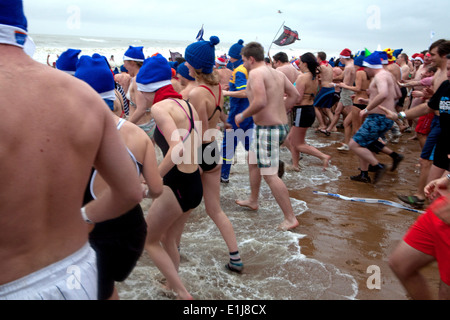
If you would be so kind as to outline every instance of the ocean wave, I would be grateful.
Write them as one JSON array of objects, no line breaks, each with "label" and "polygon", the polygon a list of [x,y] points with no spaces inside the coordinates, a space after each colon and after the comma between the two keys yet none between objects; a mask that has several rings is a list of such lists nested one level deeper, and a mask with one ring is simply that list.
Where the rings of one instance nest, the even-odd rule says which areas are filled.
[{"label": "ocean wave", "polygon": [[84,38],[80,37],[79,39],[83,41],[90,42],[95,42],[104,43],[108,41],[102,39],[98,39]]}]

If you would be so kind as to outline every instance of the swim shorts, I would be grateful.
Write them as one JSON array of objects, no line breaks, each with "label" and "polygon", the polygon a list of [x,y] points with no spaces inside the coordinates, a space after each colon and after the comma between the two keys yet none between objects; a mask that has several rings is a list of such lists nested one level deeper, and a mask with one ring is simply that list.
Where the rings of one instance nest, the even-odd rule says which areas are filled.
[{"label": "swim shorts", "polygon": [[322,87],[314,100],[314,106],[324,108],[331,108],[334,104],[334,97],[335,89],[334,87],[330,88]]},{"label": "swim shorts", "polygon": [[144,124],[140,124],[137,126],[144,130],[151,139],[152,139],[156,128],[156,124],[154,120],[155,119],[151,119],[148,123]]},{"label": "swim shorts", "polygon": [[429,113],[429,114],[419,117],[415,130],[415,132],[420,134],[427,135],[430,133],[431,129],[431,124],[433,120],[434,116],[434,114],[433,113]]},{"label": "swim shorts", "polygon": [[437,141],[441,133],[440,122],[439,116],[435,115],[432,121],[429,134],[428,135],[420,156],[421,159],[429,160],[433,161],[434,159],[434,149],[435,151]]},{"label": "swim shorts", "polygon": [[356,94],[353,91],[346,89],[343,88],[340,95],[340,102],[342,103],[344,107],[351,106],[353,105],[352,95]]},{"label": "swim shorts", "polygon": [[259,168],[271,168],[278,167],[279,163],[280,146],[282,145],[286,138],[289,131],[289,127],[286,123],[285,125],[263,126],[255,125],[254,136],[252,143],[251,150],[256,154],[256,158],[257,164]]},{"label": "swim shorts", "polygon": [[445,284],[450,285],[450,226],[446,224],[435,215],[434,212],[438,207],[444,205],[447,200],[443,196],[434,201],[426,211],[410,228],[404,237],[404,241],[413,248],[423,253],[434,257],[437,261],[441,279]]},{"label": "swim shorts", "polygon": [[311,106],[295,106],[293,109],[293,121],[292,125],[296,127],[307,128],[311,127],[314,123],[316,116],[314,106],[310,105]]},{"label": "swim shorts", "polygon": [[383,115],[379,114],[369,114],[364,122],[358,132],[354,135],[353,140],[357,143],[362,147],[367,147],[377,140],[381,137],[393,126],[394,122]]},{"label": "swim shorts", "polygon": [[96,253],[87,242],[81,249],[69,256],[59,261],[19,279],[0,286],[0,300],[97,300],[97,272]]},{"label": "swim shorts", "polygon": [[99,278],[98,281],[98,300],[104,300],[110,298],[113,293],[115,282],[123,282],[132,272],[143,252],[147,233],[147,226],[141,206],[137,205],[125,214],[115,219],[96,224],[94,230],[90,233],[89,237],[92,248],[96,251]]},{"label": "swim shorts", "polygon": [[201,154],[198,159],[201,160],[200,164],[199,164],[202,169],[203,172],[207,172],[213,170],[219,164],[221,160],[221,156],[218,145],[217,140],[214,140],[214,141],[207,143],[202,144],[202,148],[199,148],[199,153],[201,150],[202,154]]}]

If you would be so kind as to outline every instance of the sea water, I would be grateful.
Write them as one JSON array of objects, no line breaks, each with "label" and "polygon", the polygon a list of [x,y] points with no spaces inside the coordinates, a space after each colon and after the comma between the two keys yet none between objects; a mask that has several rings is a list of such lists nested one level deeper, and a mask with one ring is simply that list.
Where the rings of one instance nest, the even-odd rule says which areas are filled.
[{"label": "sea water", "polygon": [[[240,144],[235,157],[236,163],[232,166],[229,184],[221,184],[221,206],[231,221],[234,228],[241,256],[245,265],[244,272],[240,275],[226,271],[225,266],[229,259],[227,247],[218,229],[206,213],[203,203],[191,213],[183,234],[180,247],[181,261],[179,272],[181,278],[188,290],[196,299],[211,300],[225,299],[258,300],[338,299],[355,299],[358,293],[358,286],[353,276],[344,273],[333,265],[309,258],[302,254],[299,240],[307,236],[293,231],[286,232],[278,231],[276,227],[283,221],[283,215],[264,180],[261,187],[259,210],[255,212],[241,208],[235,204],[235,199],[246,199],[250,193],[246,152]],[[91,55],[96,52],[104,55],[109,59],[113,54],[118,65],[122,64],[122,57],[129,45],[143,46],[146,57],[157,52],[168,58],[173,51],[183,53],[190,41],[174,41],[61,36],[50,35],[31,35],[36,45],[36,49],[33,58],[45,65],[50,54],[50,63],[55,61],[58,55],[69,48],[81,49],[83,54]],[[164,280],[163,276],[144,252],[135,269],[125,282],[117,284],[121,299],[151,299],[155,300],[174,299],[173,294],[162,287]],[[301,172],[286,172],[283,180],[289,190],[301,190],[305,188],[329,183],[338,179],[341,173],[336,166],[331,165],[327,171],[323,171],[321,160],[304,154],[300,164]],[[290,198],[295,213],[299,218],[309,208],[305,201]],[[333,139],[327,139],[325,143],[318,141],[310,130],[307,136],[307,143],[319,148],[336,143]],[[220,44],[216,48],[217,55],[225,54],[232,44]],[[283,147],[280,152],[280,158],[290,164],[290,152]],[[288,51],[291,56],[299,56],[302,52]],[[158,149],[158,161],[162,155]]]}]

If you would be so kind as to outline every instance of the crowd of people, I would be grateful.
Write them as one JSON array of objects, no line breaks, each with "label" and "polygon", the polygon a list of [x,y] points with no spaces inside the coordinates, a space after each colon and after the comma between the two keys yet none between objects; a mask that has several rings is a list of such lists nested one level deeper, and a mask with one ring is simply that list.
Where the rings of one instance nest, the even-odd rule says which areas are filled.
[{"label": "crowd of people", "polygon": [[[180,299],[193,299],[179,275],[181,237],[190,213],[204,200],[206,212],[218,228],[228,248],[226,269],[240,274],[244,268],[233,226],[220,204],[220,183],[233,183],[230,174],[237,145],[241,142],[247,152],[250,193],[247,199],[236,199],[236,205],[258,211],[261,182],[264,178],[282,212],[281,231],[294,230],[300,223],[294,214],[288,190],[282,178],[285,169],[298,171],[302,152],[319,158],[325,171],[332,157],[305,142],[307,130],[318,122],[317,133],[329,137],[341,122],[346,136],[339,151],[358,155],[360,173],[349,178],[358,183],[379,183],[388,168],[375,156],[381,152],[393,158],[390,170],[395,171],[404,157],[387,146],[397,141],[402,131],[414,128],[423,148],[417,194],[401,196],[401,200],[415,207],[426,207],[426,211],[411,228],[390,258],[390,266],[413,299],[430,298],[430,291],[419,269],[437,259],[441,278],[440,298],[450,298],[450,216],[449,169],[450,41],[441,39],[424,52],[412,55],[388,49],[371,53],[364,49],[355,55],[346,47],[337,60],[327,60],[326,52],[308,53],[291,60],[282,52],[267,58],[261,43],[237,41],[225,56],[216,57],[215,47],[221,40],[216,36],[189,44],[183,56],[173,61],[157,53],[145,58],[142,47],[129,46],[124,52],[124,65],[115,73],[108,59],[100,54],[80,56],[81,50],[69,49],[61,54],[52,68],[34,61],[23,50],[28,31],[21,0],[0,4],[0,58],[11,62],[0,66],[0,92],[10,112],[2,112],[4,133],[0,145],[0,180],[9,182],[0,185],[0,299],[119,299],[115,284],[128,278],[144,250],[166,279],[166,286]],[[291,152],[292,163],[286,166],[279,158],[281,145]],[[140,203],[145,196],[153,200],[145,216]],[[221,123],[223,128],[222,143],[217,137]],[[163,160],[157,161],[157,147],[162,151]],[[27,141],[26,148],[19,141]],[[230,100],[226,111],[225,100]]]}]

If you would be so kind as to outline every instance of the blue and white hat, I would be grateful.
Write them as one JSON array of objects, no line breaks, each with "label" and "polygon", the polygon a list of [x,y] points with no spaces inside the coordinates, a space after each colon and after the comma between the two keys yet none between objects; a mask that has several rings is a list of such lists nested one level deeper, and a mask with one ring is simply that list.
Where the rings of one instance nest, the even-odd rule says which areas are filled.
[{"label": "blue and white hat", "polygon": [[171,80],[172,78],[172,70],[167,59],[160,54],[157,54],[145,60],[136,77],[136,81],[137,85],[139,91],[144,92],[155,92],[159,89],[168,85],[172,84]]},{"label": "blue and white hat", "polygon": [[79,78],[89,84],[93,89],[97,91],[104,100],[114,101],[116,99],[115,90],[115,83],[113,75],[108,65],[106,57],[102,56],[99,54],[95,53],[92,57],[87,55],[82,55],[78,62],[77,67],[75,74],[75,77]]},{"label": "blue and white hat", "polygon": [[17,46],[23,48],[26,42],[27,38],[27,20],[24,14],[23,5],[22,0],[0,0],[0,43],[5,44]]},{"label": "blue and white hat", "polygon": [[128,50],[125,53],[123,59],[125,61],[135,61],[142,62],[145,60],[145,56],[143,52],[143,46],[137,47],[129,46]]},{"label": "blue and white hat", "polygon": [[382,63],[382,59],[380,55],[380,52],[375,52],[373,53],[364,59],[363,64],[364,67],[374,69],[382,69],[383,67]]},{"label": "blue and white hat", "polygon": [[70,48],[61,54],[56,62],[56,67],[57,69],[65,72],[72,75],[75,75],[77,64],[79,59],[78,57],[81,52],[81,50],[75,49],[70,49]]}]

